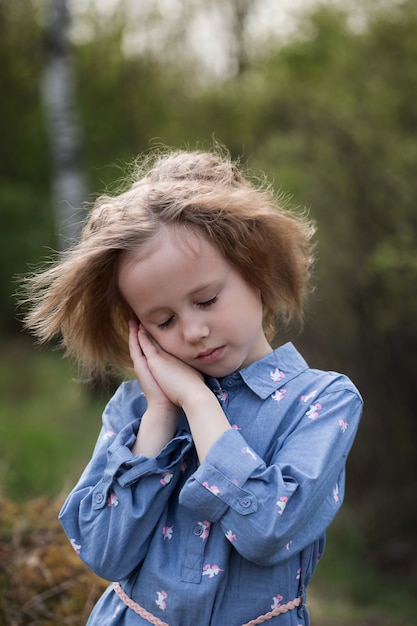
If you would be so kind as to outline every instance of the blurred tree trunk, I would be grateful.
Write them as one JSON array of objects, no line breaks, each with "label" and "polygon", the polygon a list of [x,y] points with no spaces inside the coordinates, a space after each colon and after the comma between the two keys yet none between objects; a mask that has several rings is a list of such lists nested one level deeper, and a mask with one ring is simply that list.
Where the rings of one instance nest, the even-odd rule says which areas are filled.
[{"label": "blurred tree trunk", "polygon": [[234,59],[236,75],[241,76],[244,74],[248,66],[248,55],[245,34],[250,13],[256,3],[254,0],[233,0],[229,7],[231,12],[230,27],[231,52]]},{"label": "blurred tree trunk", "polygon": [[87,195],[87,182],[81,162],[81,133],[76,111],[76,79],[68,40],[69,12],[66,0],[48,0],[44,37],[45,45],[45,60],[42,89],[42,96],[51,154],[52,196],[60,248],[64,249],[79,239],[84,212],[82,207]]},{"label": "blurred tree trunk", "polygon": [[[226,3],[221,0],[217,0],[216,5],[223,17],[227,46],[224,51],[228,57],[228,61],[230,76],[239,77],[243,76],[248,68],[250,61],[250,55],[248,49],[247,32],[247,28],[251,15],[257,7],[258,0],[230,0]],[[201,2],[203,8],[206,2]]]}]

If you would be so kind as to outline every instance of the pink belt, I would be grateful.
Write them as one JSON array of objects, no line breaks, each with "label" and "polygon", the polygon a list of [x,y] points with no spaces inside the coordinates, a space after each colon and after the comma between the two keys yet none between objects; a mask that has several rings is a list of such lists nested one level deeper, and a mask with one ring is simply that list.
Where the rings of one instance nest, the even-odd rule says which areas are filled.
[{"label": "pink belt", "polygon": [[[169,626],[167,623],[162,621],[135,602],[124,592],[119,583],[115,582],[113,586],[115,592],[125,605],[150,623],[156,626]],[[274,617],[287,612],[296,608],[301,604],[303,598],[299,597],[285,604],[277,606],[275,609],[261,616],[242,625],[243,626],[255,626],[264,622]]]}]

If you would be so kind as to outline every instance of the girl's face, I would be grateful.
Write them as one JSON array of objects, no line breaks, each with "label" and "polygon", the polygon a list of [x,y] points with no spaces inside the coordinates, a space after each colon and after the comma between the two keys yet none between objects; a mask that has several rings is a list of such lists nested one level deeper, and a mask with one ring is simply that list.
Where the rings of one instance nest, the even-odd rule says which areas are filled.
[{"label": "girl's face", "polygon": [[119,276],[119,286],[124,297],[144,327],[163,349],[199,371],[219,378],[245,367],[272,351],[263,331],[262,324],[263,311],[259,291],[245,280],[235,268],[220,253],[214,245],[198,233],[179,228],[165,230],[152,241],[146,255],[138,260],[131,254],[122,264]]}]

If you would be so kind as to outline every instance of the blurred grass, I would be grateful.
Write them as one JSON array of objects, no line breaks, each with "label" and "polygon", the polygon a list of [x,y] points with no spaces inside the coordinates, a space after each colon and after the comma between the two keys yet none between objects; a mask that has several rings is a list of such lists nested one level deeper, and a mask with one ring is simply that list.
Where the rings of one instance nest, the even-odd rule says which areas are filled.
[{"label": "blurred grass", "polygon": [[20,501],[39,496],[53,496],[63,493],[72,485],[88,461],[101,424],[101,413],[107,398],[95,395],[84,385],[76,382],[77,371],[75,367],[58,353],[34,348],[23,338],[19,341],[1,342],[0,371],[0,480],[6,494],[16,501]]},{"label": "blurred grass", "polygon": [[[104,584],[87,570],[72,550],[57,521],[57,515],[63,499],[78,478],[90,457],[101,423],[101,413],[111,392],[99,396],[76,381],[77,372],[74,366],[57,352],[34,348],[26,337],[17,340],[0,342],[0,478],[3,492],[0,496],[0,617],[13,626],[32,624],[43,626],[55,625],[58,615],[60,624],[82,626],[95,600],[104,588]],[[346,506],[329,529],[327,549],[309,588],[308,601],[312,616],[312,626],[410,626],[417,624],[417,600],[407,590],[407,580],[393,580],[387,572],[376,572],[359,561],[364,540],[353,509]]]}]

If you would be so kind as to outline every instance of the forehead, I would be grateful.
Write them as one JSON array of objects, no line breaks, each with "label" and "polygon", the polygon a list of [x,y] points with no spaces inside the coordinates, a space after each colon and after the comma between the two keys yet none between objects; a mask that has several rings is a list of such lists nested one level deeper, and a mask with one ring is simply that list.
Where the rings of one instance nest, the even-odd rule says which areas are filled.
[{"label": "forehead", "polygon": [[184,228],[168,228],[161,232],[143,249],[129,253],[122,262],[119,274],[119,286],[122,293],[131,306],[134,300],[147,308],[148,302],[154,304],[176,300],[182,295],[196,291],[217,280],[230,271],[230,265],[214,244],[205,237],[197,232]]},{"label": "forehead", "polygon": [[167,256],[176,257],[188,257],[188,259],[194,259],[204,256],[223,257],[217,245],[197,230],[178,225],[172,226],[165,226],[153,237],[144,245],[126,253],[122,259],[122,266],[149,260],[152,256],[154,261],[158,252],[164,252]]}]

